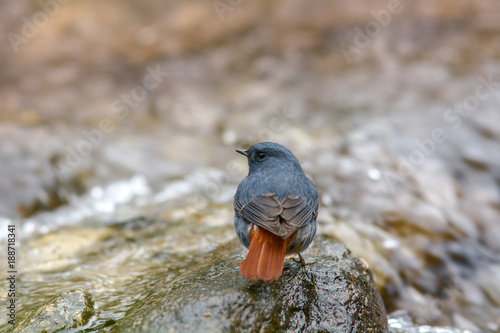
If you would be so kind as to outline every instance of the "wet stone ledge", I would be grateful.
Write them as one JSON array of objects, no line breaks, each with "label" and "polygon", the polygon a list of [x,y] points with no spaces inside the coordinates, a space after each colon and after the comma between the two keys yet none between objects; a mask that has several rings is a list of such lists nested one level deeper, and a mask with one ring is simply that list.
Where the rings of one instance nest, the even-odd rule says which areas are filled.
[{"label": "wet stone ledge", "polygon": [[82,289],[77,289],[66,292],[60,293],[33,310],[25,312],[21,317],[18,323],[9,330],[9,333],[31,332],[41,332],[46,333],[59,332],[77,328],[86,325],[95,312],[94,307],[94,302],[91,295],[86,291]]},{"label": "wet stone ledge", "polygon": [[284,273],[278,281],[267,283],[259,281],[250,281],[240,277],[239,264],[246,252],[235,240],[216,249],[203,265],[196,266],[168,285],[152,283],[147,297],[137,302],[117,324],[112,331],[121,332],[269,332],[388,332],[388,327],[384,305],[373,281],[371,273],[359,259],[351,255],[350,251],[343,245],[320,237],[304,255],[308,265],[304,268],[294,258],[286,259]]}]

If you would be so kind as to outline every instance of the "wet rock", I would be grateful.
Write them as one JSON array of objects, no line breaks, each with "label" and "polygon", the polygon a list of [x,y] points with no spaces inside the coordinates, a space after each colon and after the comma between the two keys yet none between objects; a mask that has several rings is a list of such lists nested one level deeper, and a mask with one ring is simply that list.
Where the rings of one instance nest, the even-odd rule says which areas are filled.
[{"label": "wet rock", "polygon": [[85,325],[94,314],[94,303],[90,294],[86,291],[82,289],[76,289],[71,291],[59,294],[45,303],[31,311],[25,312],[18,322],[10,332],[12,333],[23,332],[43,332],[47,333],[54,332],[58,332],[64,329],[76,328]]},{"label": "wet rock", "polygon": [[206,263],[196,267],[168,285],[160,284],[151,284],[156,290],[150,290],[150,296],[136,303],[114,329],[114,332],[152,332],[156,331],[195,332],[208,331],[223,332],[230,331],[257,332],[280,331],[309,332],[313,331],[342,332],[388,332],[384,305],[373,281],[371,273],[359,259],[351,255],[350,251],[343,245],[326,239],[318,239],[305,256],[309,264],[304,268],[295,259],[286,259],[283,275],[279,280],[271,283],[247,280],[241,277],[239,271],[239,264],[246,252],[235,240],[216,249]]}]

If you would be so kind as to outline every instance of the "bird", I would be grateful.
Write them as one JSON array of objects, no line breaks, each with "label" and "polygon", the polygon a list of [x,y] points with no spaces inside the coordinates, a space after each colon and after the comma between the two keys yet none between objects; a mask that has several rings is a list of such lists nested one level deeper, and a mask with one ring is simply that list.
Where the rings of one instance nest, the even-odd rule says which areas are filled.
[{"label": "bird", "polygon": [[235,231],[240,241],[248,250],[247,257],[240,263],[240,272],[242,276],[250,280],[275,281],[281,276],[283,270],[285,255],[298,254],[301,264],[306,265],[301,253],[311,244],[316,233],[319,202],[318,192],[316,186],[305,174],[299,161],[291,151],[282,145],[271,142],[260,142],[246,150],[237,148],[236,152],[248,157],[249,173],[240,183],[235,194],[233,204],[235,213],[234,220]]}]

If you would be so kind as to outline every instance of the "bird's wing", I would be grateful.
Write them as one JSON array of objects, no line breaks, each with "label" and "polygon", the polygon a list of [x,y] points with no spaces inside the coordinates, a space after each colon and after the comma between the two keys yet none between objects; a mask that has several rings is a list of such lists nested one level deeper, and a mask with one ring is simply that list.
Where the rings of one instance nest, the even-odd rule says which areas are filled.
[{"label": "bird's wing", "polygon": [[274,192],[267,192],[267,193],[254,197],[248,204],[244,205],[237,201],[234,204],[236,215],[249,223],[255,224],[266,229],[274,234],[286,239],[297,230],[305,225],[317,216],[318,209],[317,204],[313,207],[308,206],[306,201],[302,198],[294,194],[286,196],[281,203],[276,197]]},{"label": "bird's wing", "polygon": [[241,204],[239,201],[235,200],[234,205],[236,215],[249,223],[260,225],[265,225],[279,220],[279,215],[282,211],[281,204],[275,196],[275,192],[268,192],[255,197],[245,205]]},{"label": "bird's wing", "polygon": [[285,223],[298,229],[304,226],[311,221],[317,217],[318,213],[318,208],[319,202],[317,199],[313,207],[309,206],[306,201],[301,197],[292,193],[284,198],[281,204],[283,211],[281,214],[281,218]]}]

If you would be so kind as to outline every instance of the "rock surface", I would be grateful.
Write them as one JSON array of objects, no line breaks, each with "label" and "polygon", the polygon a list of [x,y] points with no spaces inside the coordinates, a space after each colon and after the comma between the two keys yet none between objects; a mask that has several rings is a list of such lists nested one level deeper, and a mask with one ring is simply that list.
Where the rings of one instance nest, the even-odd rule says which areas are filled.
[{"label": "rock surface", "polygon": [[19,322],[13,328],[10,333],[27,332],[43,332],[45,333],[58,332],[62,330],[80,327],[88,323],[89,319],[93,316],[94,312],[92,296],[86,291],[82,289],[77,289],[59,294],[45,303],[31,311],[25,312]]},{"label": "rock surface", "polygon": [[156,289],[151,291],[150,296],[135,304],[113,330],[113,332],[207,332],[222,332],[231,331],[256,332],[286,331],[303,332],[387,332],[387,322],[384,305],[373,281],[371,273],[359,259],[351,255],[350,251],[343,245],[324,238],[317,240],[305,256],[308,266],[302,267],[295,259],[286,259],[284,273],[279,280],[271,283],[246,280],[239,275],[239,264],[246,252],[234,241],[215,250],[207,262],[186,273],[169,285],[157,284],[150,286]]}]

